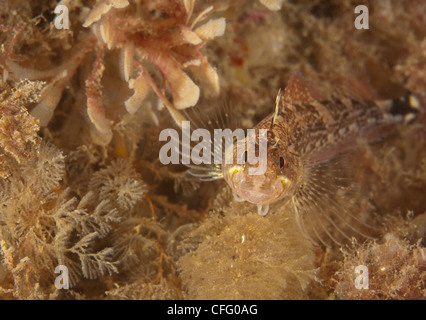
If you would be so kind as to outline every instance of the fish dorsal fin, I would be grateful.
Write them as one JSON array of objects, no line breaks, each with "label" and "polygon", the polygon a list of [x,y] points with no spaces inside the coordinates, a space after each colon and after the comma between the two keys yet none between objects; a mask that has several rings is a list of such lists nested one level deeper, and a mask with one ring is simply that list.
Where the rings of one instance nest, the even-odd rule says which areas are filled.
[{"label": "fish dorsal fin", "polygon": [[349,78],[341,76],[333,78],[333,83],[336,83],[335,88],[332,94],[333,98],[348,98],[357,101],[374,101],[380,98],[371,86],[368,80],[360,77],[353,77]]},{"label": "fish dorsal fin", "polygon": [[279,113],[282,97],[282,92],[280,88],[279,90],[276,98],[274,112],[271,122],[270,130],[272,130],[273,127],[275,123],[277,117]]},{"label": "fish dorsal fin", "polygon": [[304,78],[300,72],[294,72],[290,77],[287,84],[282,101],[284,105],[288,103],[291,104],[299,103],[302,104],[306,104],[311,103],[317,101],[323,101],[326,99],[318,93],[314,88],[312,82]]}]

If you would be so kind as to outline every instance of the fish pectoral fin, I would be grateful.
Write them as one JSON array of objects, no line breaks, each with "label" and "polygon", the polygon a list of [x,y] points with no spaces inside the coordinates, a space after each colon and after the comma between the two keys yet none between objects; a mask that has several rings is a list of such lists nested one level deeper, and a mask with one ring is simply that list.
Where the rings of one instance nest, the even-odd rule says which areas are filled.
[{"label": "fish pectoral fin", "polygon": [[371,218],[375,215],[366,210],[368,201],[367,193],[361,188],[354,175],[354,171],[347,161],[350,155],[346,153],[325,162],[320,163],[308,169],[301,186],[292,198],[293,207],[296,215],[296,219],[300,229],[314,244],[329,247],[342,245],[353,240],[352,238],[373,239],[377,229],[372,226]]}]

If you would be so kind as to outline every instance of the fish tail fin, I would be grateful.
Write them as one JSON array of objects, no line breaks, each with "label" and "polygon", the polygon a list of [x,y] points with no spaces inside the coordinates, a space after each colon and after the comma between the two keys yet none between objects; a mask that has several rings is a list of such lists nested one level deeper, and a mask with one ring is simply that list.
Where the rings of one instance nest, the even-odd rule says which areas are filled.
[{"label": "fish tail fin", "polygon": [[411,123],[419,114],[423,114],[425,111],[425,106],[421,104],[421,100],[414,94],[412,93],[408,93],[401,98],[393,99],[389,100],[389,112],[393,115],[402,115],[404,123]]},{"label": "fish tail fin", "polygon": [[401,122],[406,123],[410,123],[420,115],[425,113],[425,105],[418,96],[410,92],[408,92],[400,97],[384,100],[376,100],[375,102],[380,108],[384,113],[394,117],[399,118]]}]

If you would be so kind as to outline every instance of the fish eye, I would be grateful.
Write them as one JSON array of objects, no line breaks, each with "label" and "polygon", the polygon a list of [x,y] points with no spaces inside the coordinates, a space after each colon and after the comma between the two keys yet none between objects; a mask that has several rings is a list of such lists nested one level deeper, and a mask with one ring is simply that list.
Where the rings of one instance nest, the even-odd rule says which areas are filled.
[{"label": "fish eye", "polygon": [[284,168],[285,163],[284,158],[280,156],[280,160],[279,158],[280,164],[280,169]]},{"label": "fish eye", "polygon": [[243,159],[244,163],[247,162],[248,158],[248,151],[246,150],[243,155]]}]

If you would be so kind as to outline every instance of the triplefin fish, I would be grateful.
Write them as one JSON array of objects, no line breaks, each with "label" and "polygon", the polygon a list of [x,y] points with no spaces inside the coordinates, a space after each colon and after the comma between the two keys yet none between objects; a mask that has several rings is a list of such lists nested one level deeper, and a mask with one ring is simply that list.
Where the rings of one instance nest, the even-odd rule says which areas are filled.
[{"label": "triplefin fish", "polygon": [[[326,99],[314,89],[313,85],[299,73],[294,73],[290,78],[283,94],[279,93],[276,100],[274,112],[262,120],[254,129],[267,129],[267,148],[266,169],[264,173],[254,175],[249,173],[249,169],[256,165],[246,162],[247,150],[243,154],[243,163],[236,161],[242,157],[236,144],[224,151],[232,154],[235,162],[214,167],[210,172],[205,171],[204,176],[210,174],[214,179],[223,177],[231,188],[236,199],[258,205],[258,214],[266,215],[269,209],[269,205],[283,199],[290,199],[300,228],[314,243],[330,246],[334,243],[340,244],[345,240],[351,240],[353,235],[371,236],[375,231],[359,213],[361,209],[358,202],[360,187],[352,177],[348,159],[353,156],[359,137],[372,142],[391,132],[398,123],[407,122],[413,118],[420,109],[419,100],[412,94],[400,99],[384,100],[363,99],[357,94],[350,94],[351,88],[346,89],[349,94],[334,95]],[[260,145],[260,136],[256,135],[256,146]],[[250,142],[246,136],[246,145]]]}]

